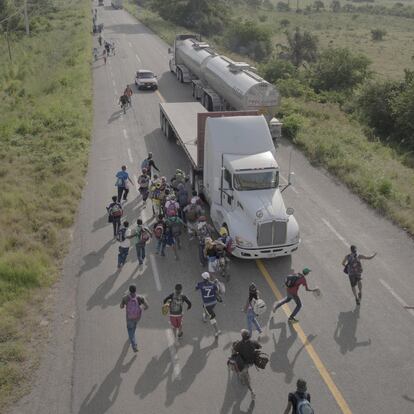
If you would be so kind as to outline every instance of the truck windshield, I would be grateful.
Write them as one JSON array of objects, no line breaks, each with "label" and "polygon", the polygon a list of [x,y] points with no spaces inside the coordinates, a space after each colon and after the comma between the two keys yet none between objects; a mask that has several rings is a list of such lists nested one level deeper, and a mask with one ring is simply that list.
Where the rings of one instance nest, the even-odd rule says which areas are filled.
[{"label": "truck windshield", "polygon": [[235,189],[239,191],[260,190],[266,189],[277,188],[279,184],[279,172],[276,170],[271,170],[269,171],[265,171],[244,173],[234,174],[234,185]]}]

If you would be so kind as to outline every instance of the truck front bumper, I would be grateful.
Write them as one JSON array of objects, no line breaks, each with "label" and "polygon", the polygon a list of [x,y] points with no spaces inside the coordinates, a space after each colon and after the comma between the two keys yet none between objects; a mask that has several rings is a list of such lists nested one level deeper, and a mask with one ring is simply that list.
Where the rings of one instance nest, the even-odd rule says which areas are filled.
[{"label": "truck front bumper", "polygon": [[289,255],[298,249],[300,241],[298,243],[280,246],[274,246],[259,248],[243,248],[237,245],[232,254],[236,257],[243,259],[251,259],[272,258]]}]

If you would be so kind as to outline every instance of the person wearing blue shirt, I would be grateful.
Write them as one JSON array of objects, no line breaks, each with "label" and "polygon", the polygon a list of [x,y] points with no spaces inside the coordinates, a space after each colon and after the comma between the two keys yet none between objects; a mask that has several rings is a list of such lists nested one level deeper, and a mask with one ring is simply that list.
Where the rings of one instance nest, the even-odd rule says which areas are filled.
[{"label": "person wearing blue shirt", "polygon": [[210,322],[214,329],[216,339],[221,332],[218,328],[216,319],[216,315],[214,311],[214,308],[217,302],[218,290],[217,284],[211,281],[209,272],[203,272],[201,276],[203,280],[197,284],[195,289],[200,291],[203,303],[203,322],[206,322],[208,316],[210,318]]},{"label": "person wearing blue shirt", "polygon": [[118,191],[117,201],[120,203],[123,195],[123,200],[127,202],[127,196],[129,191],[128,186],[128,180],[132,185],[133,183],[129,177],[129,175],[126,170],[127,168],[124,164],[121,168],[121,171],[117,172],[116,177],[116,181],[115,186],[117,187]]}]

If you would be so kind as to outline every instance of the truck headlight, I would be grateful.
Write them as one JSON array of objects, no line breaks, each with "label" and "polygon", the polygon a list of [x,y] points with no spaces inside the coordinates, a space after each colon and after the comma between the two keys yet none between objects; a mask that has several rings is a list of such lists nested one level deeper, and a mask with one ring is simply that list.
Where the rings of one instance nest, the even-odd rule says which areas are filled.
[{"label": "truck headlight", "polygon": [[253,247],[253,243],[250,242],[246,240],[239,236],[237,236],[235,237],[236,245],[243,247]]}]

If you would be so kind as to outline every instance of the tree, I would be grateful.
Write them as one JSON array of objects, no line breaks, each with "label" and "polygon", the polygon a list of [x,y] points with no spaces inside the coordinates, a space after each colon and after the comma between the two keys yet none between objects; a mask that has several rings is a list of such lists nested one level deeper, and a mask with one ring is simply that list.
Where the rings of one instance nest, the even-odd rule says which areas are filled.
[{"label": "tree", "polygon": [[269,82],[274,83],[281,79],[287,79],[293,76],[296,70],[296,68],[289,62],[285,60],[273,58],[264,64],[260,68],[260,72],[261,76]]},{"label": "tree", "polygon": [[384,36],[387,34],[386,30],[380,29],[374,29],[372,30],[371,31],[371,37],[373,41],[382,41]]},{"label": "tree", "polygon": [[313,4],[313,8],[314,8],[316,12],[319,12],[322,8],[323,10],[325,6],[323,2],[324,1],[319,0],[315,0]]},{"label": "tree", "polygon": [[341,4],[339,0],[333,0],[331,4],[331,8],[334,13],[337,13],[341,11]]},{"label": "tree", "polygon": [[281,1],[279,1],[276,6],[277,11],[282,12],[286,12],[290,11],[290,5],[288,3]]},{"label": "tree", "polygon": [[280,22],[280,26],[284,28],[288,27],[290,25],[290,21],[287,19],[282,19]]},{"label": "tree", "polygon": [[364,55],[356,54],[345,48],[330,48],[323,51],[320,56],[317,63],[312,66],[311,73],[311,84],[317,92],[322,91],[347,91],[351,90],[370,76],[369,66],[371,61]]},{"label": "tree", "polygon": [[305,62],[315,62],[317,57],[318,45],[318,38],[314,35],[307,31],[301,32],[299,28],[297,27],[294,33],[286,32],[288,44],[287,46],[281,46],[282,50],[281,57],[290,60],[295,67],[299,67]]}]

